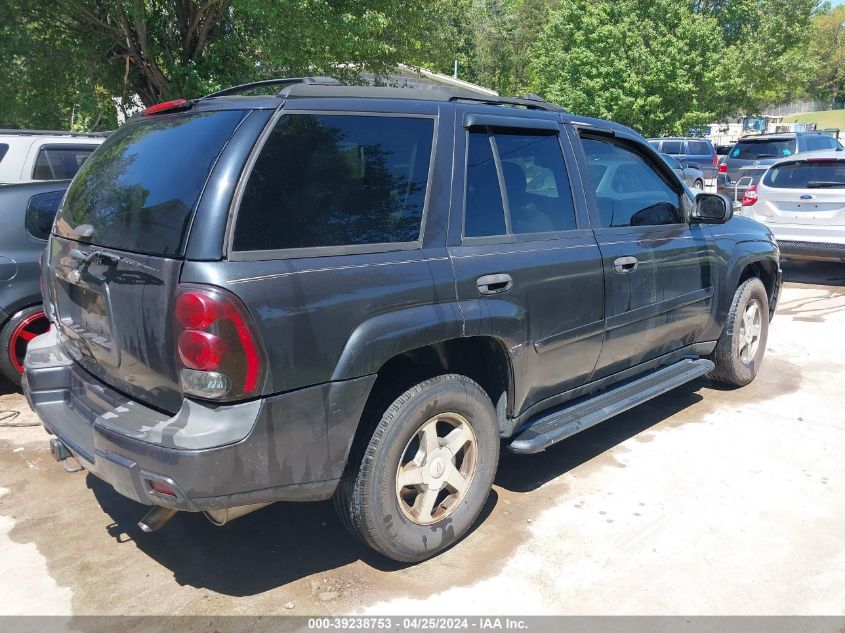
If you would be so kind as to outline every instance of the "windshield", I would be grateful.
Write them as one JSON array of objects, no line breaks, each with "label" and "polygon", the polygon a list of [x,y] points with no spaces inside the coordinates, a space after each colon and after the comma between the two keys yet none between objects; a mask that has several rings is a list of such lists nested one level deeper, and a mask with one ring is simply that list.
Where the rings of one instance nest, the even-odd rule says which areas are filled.
[{"label": "windshield", "polygon": [[742,160],[755,160],[769,158],[781,158],[793,155],[796,149],[796,142],[794,138],[791,139],[742,140],[738,142],[730,152],[730,158]]},{"label": "windshield", "polygon": [[56,234],[100,246],[154,255],[179,255],[195,208],[217,156],[243,116],[244,111],[214,111],[195,114],[155,117],[129,122],[108,138],[84,164],[71,185],[56,221]]},{"label": "windshield", "polygon": [[768,187],[800,189],[829,187],[834,188],[845,187],[845,159],[827,162],[810,162],[792,163],[775,167],[769,170],[764,178],[763,183]]}]

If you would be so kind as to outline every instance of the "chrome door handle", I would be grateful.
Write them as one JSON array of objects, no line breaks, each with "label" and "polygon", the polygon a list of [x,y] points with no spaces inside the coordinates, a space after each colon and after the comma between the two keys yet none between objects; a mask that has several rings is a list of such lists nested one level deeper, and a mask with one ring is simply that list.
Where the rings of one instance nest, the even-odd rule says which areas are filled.
[{"label": "chrome door handle", "polygon": [[477,287],[480,294],[487,295],[496,294],[506,292],[512,288],[513,282],[511,276],[505,273],[500,273],[481,276],[477,280]]},{"label": "chrome door handle", "polygon": [[614,260],[614,267],[617,273],[627,273],[635,271],[638,266],[638,258],[631,256],[627,256],[623,257],[620,257]]}]

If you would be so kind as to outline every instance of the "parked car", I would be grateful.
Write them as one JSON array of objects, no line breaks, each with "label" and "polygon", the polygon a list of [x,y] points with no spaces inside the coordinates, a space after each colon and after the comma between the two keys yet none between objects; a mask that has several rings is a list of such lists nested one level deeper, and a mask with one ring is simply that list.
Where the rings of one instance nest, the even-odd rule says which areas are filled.
[{"label": "parked car", "polygon": [[737,142],[723,161],[718,166],[717,191],[739,201],[748,187],[757,183],[765,171],[778,160],[808,151],[831,150],[842,150],[842,146],[838,140],[817,132],[764,134],[742,138]]},{"label": "parked car", "polygon": [[782,255],[798,259],[845,261],[845,152],[809,152],[778,161],[768,169],[759,183],[748,188],[743,196],[741,213],[765,224],[776,236]]},{"label": "parked car", "polygon": [[642,136],[617,123],[573,115],[537,98],[508,99],[450,90],[339,86],[329,80],[277,80],[284,87],[277,95],[243,96],[257,84],[235,87],[202,99],[157,105],[113,134],[76,175],[57,216],[44,265],[45,299],[52,329],[29,344],[24,393],[50,433],[56,460],[74,459],[121,494],[151,507],[140,527],[155,531],[179,511],[202,511],[218,525],[276,501],[333,500],[345,525],[368,545],[396,561],[421,561],[456,543],[476,520],[492,488],[501,444],[515,453],[533,453],[703,374],[728,385],[747,385],[759,369],[781,282],[777,246],[762,224],[732,214],[732,207],[722,195],[690,192]]},{"label": "parked car", "polygon": [[53,180],[70,180],[89,156],[107,138],[107,133],[80,133],[52,131],[2,129],[0,133],[0,184]]},{"label": "parked car", "polygon": [[704,174],[696,167],[679,161],[667,154],[660,154],[682,181],[695,190],[700,191],[704,191]]},{"label": "parked car", "polygon": [[0,342],[0,372],[13,383],[20,384],[25,353],[29,340],[49,329],[49,323],[43,311],[40,287],[40,258],[45,249],[53,220],[69,181],[53,182],[15,184],[0,187],[0,209],[3,215],[4,229],[0,237]]},{"label": "parked car", "polygon": [[717,155],[712,142],[704,138],[665,137],[649,139],[649,144],[659,152],[669,155],[681,162],[698,168],[704,175],[705,179],[711,179],[715,177],[716,173]]}]

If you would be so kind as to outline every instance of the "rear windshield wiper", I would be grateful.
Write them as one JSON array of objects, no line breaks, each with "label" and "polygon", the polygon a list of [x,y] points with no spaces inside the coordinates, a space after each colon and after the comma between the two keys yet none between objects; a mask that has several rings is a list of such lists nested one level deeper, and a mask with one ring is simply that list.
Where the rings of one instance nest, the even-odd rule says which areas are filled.
[{"label": "rear windshield wiper", "polygon": [[818,180],[814,181],[809,181],[805,184],[807,188],[826,188],[841,187],[845,187],[845,182],[837,181],[821,181]]}]

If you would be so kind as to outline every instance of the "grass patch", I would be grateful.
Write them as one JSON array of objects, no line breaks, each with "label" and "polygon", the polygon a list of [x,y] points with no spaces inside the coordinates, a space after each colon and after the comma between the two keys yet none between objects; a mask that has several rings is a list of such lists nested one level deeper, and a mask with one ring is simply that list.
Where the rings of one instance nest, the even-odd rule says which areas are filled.
[{"label": "grass patch", "polygon": [[818,129],[833,128],[837,128],[845,133],[845,108],[839,110],[835,110],[811,112],[797,115],[792,115],[784,118],[784,123],[815,123]]}]

